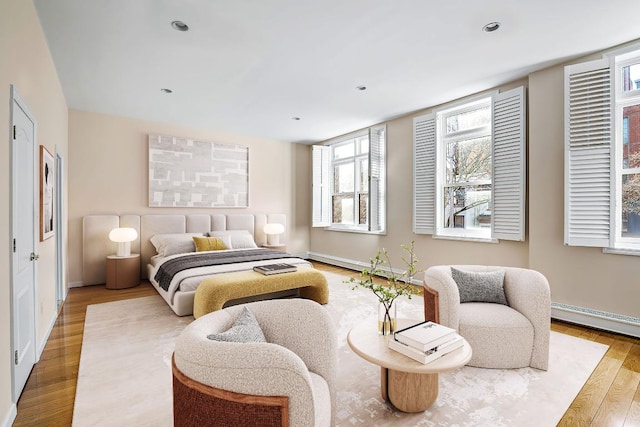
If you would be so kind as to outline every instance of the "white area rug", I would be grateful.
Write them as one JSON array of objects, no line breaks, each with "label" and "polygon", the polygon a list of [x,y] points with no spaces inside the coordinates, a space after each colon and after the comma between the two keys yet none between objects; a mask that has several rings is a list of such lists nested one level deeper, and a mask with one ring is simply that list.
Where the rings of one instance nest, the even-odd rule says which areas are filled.
[{"label": "white area rug", "polygon": [[[335,320],[339,336],[339,360],[337,426],[354,426],[555,426],[606,352],[607,346],[562,334],[551,332],[550,369],[546,372],[528,368],[513,370],[491,370],[466,367],[457,371],[440,375],[440,389],[438,399],[427,412],[416,414],[405,414],[392,409],[380,396],[380,368],[361,359],[351,351],[346,342],[347,331],[359,322],[368,321],[375,327],[376,299],[365,290],[354,291],[342,282],[344,276],[327,274],[330,285],[330,303],[326,306]],[[170,359],[175,338],[192,318],[177,318],[159,296],[89,306],[87,311],[73,419],[73,426],[172,426],[172,400]],[[422,319],[423,314],[422,298],[399,301],[398,317]]]}]

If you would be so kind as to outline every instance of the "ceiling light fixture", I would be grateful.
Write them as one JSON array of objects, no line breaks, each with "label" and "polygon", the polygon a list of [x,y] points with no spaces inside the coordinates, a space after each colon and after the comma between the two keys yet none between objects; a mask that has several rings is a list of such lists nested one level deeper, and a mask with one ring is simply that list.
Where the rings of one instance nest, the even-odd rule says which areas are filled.
[{"label": "ceiling light fixture", "polygon": [[481,29],[485,32],[490,33],[488,32],[493,32],[499,29],[501,25],[500,22],[492,22],[487,24]]},{"label": "ceiling light fixture", "polygon": [[299,117],[292,117],[292,120],[297,121],[301,120],[301,118]]},{"label": "ceiling light fixture", "polygon": [[362,85],[358,86],[355,88],[359,90],[362,91],[366,90],[366,86]]},{"label": "ceiling light fixture", "polygon": [[176,20],[171,23],[172,28],[176,29],[175,30],[184,32],[189,30],[189,27],[184,22]]},{"label": "ceiling light fixture", "polygon": [[173,91],[171,89],[165,88],[160,88],[161,92],[168,94],[171,94]]}]

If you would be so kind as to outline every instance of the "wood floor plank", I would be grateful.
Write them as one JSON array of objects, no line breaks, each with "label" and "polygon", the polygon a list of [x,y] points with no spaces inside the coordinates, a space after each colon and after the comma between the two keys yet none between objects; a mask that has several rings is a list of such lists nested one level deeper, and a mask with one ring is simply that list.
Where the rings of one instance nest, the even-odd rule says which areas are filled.
[{"label": "wood floor plank", "polygon": [[640,383],[640,373],[634,372],[622,367],[618,372],[614,381],[598,410],[592,424],[593,427],[619,426],[623,425],[630,409],[634,394]]},{"label": "wood floor plank", "polygon": [[[157,295],[156,291],[147,281],[136,287],[122,290],[108,290],[102,285],[71,289],[55,323],[40,360],[33,369],[18,404],[18,413],[13,427],[32,426],[71,426],[86,309],[88,305],[153,295]],[[640,372],[640,339],[595,330],[582,326],[553,320],[550,330],[609,345],[609,349],[558,425],[570,427],[595,425],[601,421],[615,427],[640,427],[640,385],[636,383],[636,389],[631,391]],[[322,271],[359,278],[358,272],[315,262],[313,266]]]},{"label": "wood floor plank", "polygon": [[623,427],[640,427],[640,385],[635,393],[634,398],[624,423]]}]

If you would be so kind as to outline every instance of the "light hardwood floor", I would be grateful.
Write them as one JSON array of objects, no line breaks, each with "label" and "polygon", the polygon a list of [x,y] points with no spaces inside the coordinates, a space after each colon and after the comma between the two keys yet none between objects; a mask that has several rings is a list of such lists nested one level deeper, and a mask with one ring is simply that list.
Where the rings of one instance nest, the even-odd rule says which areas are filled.
[{"label": "light hardwood floor", "polygon": [[[40,360],[33,369],[18,404],[18,414],[13,426],[71,426],[86,309],[87,305],[152,295],[157,293],[150,284],[144,283],[134,288],[123,290],[107,290],[103,285],[71,289],[53,329]],[[600,426],[623,427],[640,426],[640,340],[633,338],[560,322],[552,321],[552,330],[609,345],[610,348],[560,422],[558,426]],[[358,273],[337,267],[315,263],[317,269],[353,276]]]}]

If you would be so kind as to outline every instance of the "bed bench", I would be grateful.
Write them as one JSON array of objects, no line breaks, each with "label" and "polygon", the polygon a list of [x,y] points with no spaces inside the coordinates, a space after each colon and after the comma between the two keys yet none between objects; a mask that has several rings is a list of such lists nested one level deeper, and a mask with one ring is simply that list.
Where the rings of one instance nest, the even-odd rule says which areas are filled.
[{"label": "bed bench", "polygon": [[193,314],[196,319],[205,314],[222,309],[225,303],[233,300],[240,299],[287,290],[298,289],[300,297],[310,299],[322,304],[328,303],[329,297],[328,284],[324,275],[318,270],[311,268],[306,268],[293,272],[270,275],[265,275],[252,271],[247,271],[224,274],[210,278],[202,282],[197,289],[194,297]]}]

